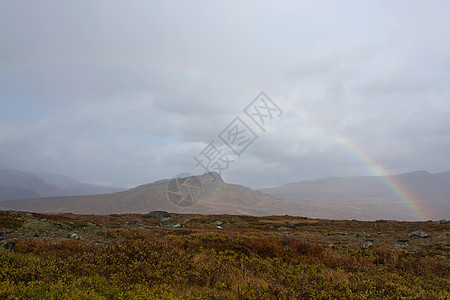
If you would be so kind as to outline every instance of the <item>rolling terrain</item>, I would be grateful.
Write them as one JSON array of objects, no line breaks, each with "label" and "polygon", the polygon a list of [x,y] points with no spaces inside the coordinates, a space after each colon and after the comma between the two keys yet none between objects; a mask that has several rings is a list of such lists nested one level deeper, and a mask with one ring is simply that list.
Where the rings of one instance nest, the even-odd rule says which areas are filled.
[{"label": "rolling terrain", "polygon": [[[0,209],[6,209],[58,213],[63,212],[89,214],[138,213],[154,210],[163,210],[177,213],[226,214],[242,214],[260,216],[289,214],[316,218],[372,220],[384,219],[393,220],[430,220],[448,219],[450,215],[450,172],[445,173],[431,174],[425,171],[415,172],[385,177],[366,176],[354,177],[338,177],[304,181],[258,191],[236,184],[225,183],[217,172],[194,177],[201,183],[202,195],[194,205],[175,205],[168,197],[170,179],[160,180],[153,183],[142,185],[126,191],[106,194],[64,197],[44,197],[16,200],[0,202]],[[22,190],[23,195],[33,192],[29,190]],[[398,194],[400,190],[409,193]]]},{"label": "rolling terrain", "polygon": [[288,209],[284,206],[284,202],[258,191],[239,185],[225,183],[217,173],[210,173],[195,177],[201,182],[204,192],[204,196],[195,205],[188,207],[177,206],[169,200],[167,193],[169,180],[161,180],[154,183],[139,186],[127,191],[109,194],[85,196],[41,198],[7,201],[0,202],[0,209],[6,209],[23,210],[35,212],[64,212],[88,214],[135,213],[140,213],[153,210],[164,210],[173,212],[188,213],[221,214],[225,213],[232,214],[264,215],[277,214],[284,214]]},{"label": "rolling terrain", "polygon": [[[312,217],[336,219],[349,219],[372,220],[381,219],[404,220],[413,220],[419,217],[436,220],[450,217],[450,172],[432,174],[425,171],[414,172],[385,177],[371,176],[347,177],[337,177],[303,181],[261,190],[265,193],[288,202],[293,208],[295,213]],[[402,190],[402,196],[397,192]]]},{"label": "rolling terrain", "polygon": [[103,194],[121,191],[124,189],[99,186],[83,183],[64,175],[43,173],[35,174],[5,169],[0,169],[0,201],[9,200],[34,198],[43,197],[58,197],[65,196],[86,195]]},{"label": "rolling terrain", "polygon": [[176,214],[159,211],[142,214],[85,215],[29,213],[12,211],[0,213],[0,299],[256,299],[450,299],[450,223],[443,221],[435,222],[357,221],[311,219],[293,216],[260,217],[237,215],[218,215]]}]

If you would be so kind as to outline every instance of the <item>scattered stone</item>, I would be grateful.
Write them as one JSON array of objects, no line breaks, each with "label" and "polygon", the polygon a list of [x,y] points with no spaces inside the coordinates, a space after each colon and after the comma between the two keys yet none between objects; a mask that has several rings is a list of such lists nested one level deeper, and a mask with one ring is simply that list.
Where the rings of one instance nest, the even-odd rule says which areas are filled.
[{"label": "scattered stone", "polygon": [[298,235],[297,233],[288,231],[283,231],[282,234],[295,236]]},{"label": "scattered stone", "polygon": [[404,248],[408,245],[405,243],[398,243],[394,245],[394,247],[399,248]]},{"label": "scattered stone", "polygon": [[445,224],[449,221],[446,220],[445,219],[441,220],[434,222],[434,224],[438,225]]},{"label": "scattered stone", "polygon": [[6,233],[2,232],[0,232],[0,240],[5,240],[8,236]]},{"label": "scattered stone", "polygon": [[357,232],[356,237],[365,237],[366,235],[364,231],[358,233]]},{"label": "scattered stone", "polygon": [[15,246],[15,242],[10,241],[6,243],[3,248],[4,248],[5,250],[14,251]]},{"label": "scattered stone", "polygon": [[361,246],[363,249],[367,249],[375,246],[373,241],[369,240],[370,241],[367,241],[361,244]]},{"label": "scattered stone", "polygon": [[283,231],[287,231],[287,228],[285,227],[279,227],[278,230]]},{"label": "scattered stone", "polygon": [[78,240],[82,239],[83,238],[79,235],[75,233],[74,233],[70,235],[70,238]]},{"label": "scattered stone", "polygon": [[341,232],[338,234],[346,236],[349,234],[346,232]]},{"label": "scattered stone", "polygon": [[160,222],[167,222],[172,220],[172,218],[170,217],[161,217],[160,220]]},{"label": "scattered stone", "polygon": [[219,225],[215,226],[220,229],[222,229],[222,226]]},{"label": "scattered stone", "polygon": [[225,223],[222,221],[218,220],[214,222],[214,225],[219,226],[223,225]]},{"label": "scattered stone", "polygon": [[428,236],[428,234],[424,232],[416,231],[414,232],[408,233],[408,237],[411,238],[419,237],[423,238],[427,238]]},{"label": "scattered stone", "polygon": [[141,223],[145,220],[141,219],[137,219],[133,221],[137,223]]}]

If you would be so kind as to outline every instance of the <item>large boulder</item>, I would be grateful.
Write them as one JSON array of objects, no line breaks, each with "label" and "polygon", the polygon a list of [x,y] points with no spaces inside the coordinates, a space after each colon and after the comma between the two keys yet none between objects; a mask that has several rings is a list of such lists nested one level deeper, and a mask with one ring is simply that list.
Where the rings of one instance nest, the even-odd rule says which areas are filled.
[{"label": "large boulder", "polygon": [[152,217],[161,219],[159,218],[169,217],[170,215],[168,212],[164,211],[152,211],[143,216],[146,217]]},{"label": "large boulder", "polygon": [[414,232],[408,233],[408,237],[411,238],[419,237],[422,238],[427,238],[428,236],[428,234],[424,232],[416,231]]}]

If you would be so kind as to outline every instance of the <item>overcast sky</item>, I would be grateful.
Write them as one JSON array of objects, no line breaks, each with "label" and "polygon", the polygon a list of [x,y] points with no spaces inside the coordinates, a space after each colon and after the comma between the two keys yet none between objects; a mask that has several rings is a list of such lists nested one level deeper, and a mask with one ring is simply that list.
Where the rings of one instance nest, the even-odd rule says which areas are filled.
[{"label": "overcast sky", "polygon": [[[450,171],[450,22],[449,1],[91,1],[0,1],[0,167],[32,172],[63,173],[85,182],[126,187],[172,177],[181,172],[204,173],[193,159],[213,140],[233,161],[222,174],[225,180],[257,188],[319,177],[365,175],[400,173],[423,169],[432,172]],[[259,137],[239,155],[234,155],[218,136],[238,115]],[[263,131],[242,112],[262,90],[283,110],[282,116],[274,115]]]}]

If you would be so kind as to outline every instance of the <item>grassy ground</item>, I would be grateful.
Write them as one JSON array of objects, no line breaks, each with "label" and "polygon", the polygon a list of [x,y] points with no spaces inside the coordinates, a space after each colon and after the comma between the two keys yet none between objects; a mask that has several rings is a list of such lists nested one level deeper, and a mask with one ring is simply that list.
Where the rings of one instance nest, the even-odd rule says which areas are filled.
[{"label": "grassy ground", "polygon": [[[114,215],[104,216],[82,215],[49,215],[18,212],[0,212],[0,230],[4,238],[0,243],[0,299],[450,299],[449,223],[376,221],[372,222],[319,220],[285,216],[275,217],[176,215],[165,215],[171,220],[139,215]],[[412,231],[422,231],[428,234],[427,238],[407,237]],[[15,242],[14,251],[2,249],[7,242]],[[186,228],[174,228],[167,225],[183,222]],[[371,240],[375,246],[365,249],[360,246]],[[224,222],[218,229],[216,221]]]}]

